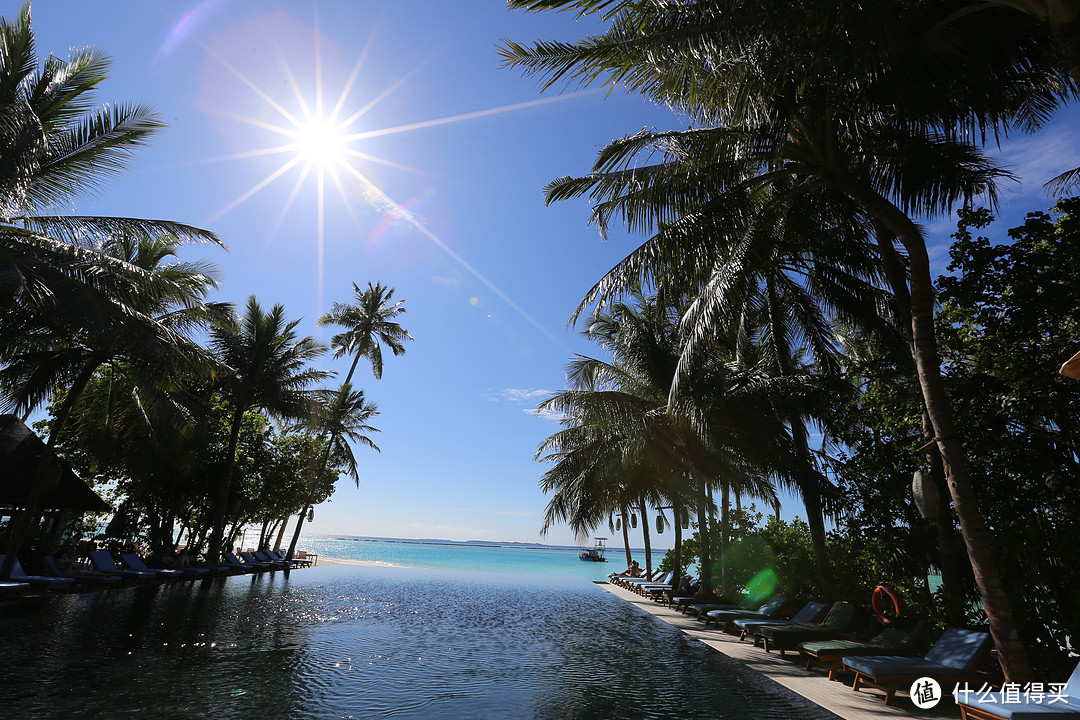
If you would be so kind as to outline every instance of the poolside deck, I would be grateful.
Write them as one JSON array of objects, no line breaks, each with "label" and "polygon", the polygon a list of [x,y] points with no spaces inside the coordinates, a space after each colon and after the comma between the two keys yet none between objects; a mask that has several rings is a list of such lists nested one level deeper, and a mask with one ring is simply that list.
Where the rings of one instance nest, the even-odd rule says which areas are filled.
[{"label": "poolside deck", "polygon": [[[930,710],[919,710],[902,691],[895,697],[893,706],[886,706],[883,701],[884,693],[872,688],[862,688],[857,692],[851,691],[851,677],[842,673],[839,681],[828,682],[826,670],[820,666],[809,672],[797,653],[787,653],[787,659],[781,659],[778,652],[766,652],[761,648],[715,629],[707,629],[702,622],[641,596],[608,583],[597,583],[600,587],[711,647],[726,656],[763,675],[774,682],[820,706],[844,720],[878,720],[886,718],[959,718],[961,713],[950,697],[946,696],[938,706]],[[952,688],[942,688],[947,694]]]}]

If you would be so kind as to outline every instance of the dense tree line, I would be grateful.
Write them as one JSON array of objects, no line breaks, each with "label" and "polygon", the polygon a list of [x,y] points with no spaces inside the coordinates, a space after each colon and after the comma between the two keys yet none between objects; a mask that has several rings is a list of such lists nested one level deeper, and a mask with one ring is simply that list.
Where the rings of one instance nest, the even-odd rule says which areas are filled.
[{"label": "dense tree line", "polygon": [[[305,514],[329,496],[341,472],[360,482],[353,446],[377,447],[370,439],[377,407],[350,383],[360,359],[370,360],[376,379],[383,373],[382,346],[401,356],[410,334],[395,321],[405,308],[383,284],[353,285],[355,303],[337,303],[319,322],[342,329],[331,342],[337,356],[352,359],[347,381],[334,389],[321,385],[335,374],[312,366],[329,349],[311,337],[301,337],[280,304],[266,310],[253,295],[242,308],[209,300],[219,285],[211,262],[182,260],[196,243],[224,247],[214,233],[174,221],[58,214],[57,208],[77,208],[164,125],[153,111],[141,105],[98,104],[94,94],[108,73],[108,57],[93,47],[39,61],[28,3],[14,19],[0,19],[0,410],[26,416],[47,407],[47,447],[108,491],[116,507],[107,535],[144,540],[156,551],[171,551],[182,538],[213,562],[242,525],[258,525],[260,545],[280,544],[288,516],[298,514],[291,555]],[[5,531],[6,558],[0,577],[5,577],[41,517],[43,500],[58,481],[52,452],[37,469],[25,507],[17,508]]]},{"label": "dense tree line", "polygon": [[[644,288],[674,318],[669,353],[678,360],[658,392],[667,422],[678,430],[655,441],[674,462],[659,485],[673,488],[672,477],[685,478],[696,488],[702,573],[708,580],[714,532],[708,500],[712,490],[734,488],[737,476],[750,476],[798,489],[805,502],[818,586],[828,596],[838,592],[823,516],[876,526],[896,562],[919,553],[918,536],[939,550],[949,614],[962,613],[974,587],[1007,678],[1032,679],[1030,628],[1004,552],[983,460],[970,446],[978,434],[958,395],[951,320],[943,319],[937,303],[923,222],[983,197],[993,203],[1009,172],[983,148],[987,138],[1035,131],[1076,94],[1077,3],[974,3],[964,0],[787,3],[768,0],[702,0],[674,3],[645,0],[511,0],[511,7],[600,15],[603,32],[574,42],[502,43],[505,65],[539,77],[545,90],[561,83],[625,88],[672,108],[690,128],[630,133],[601,149],[589,174],[555,180],[547,186],[548,202],[587,198],[601,234],[615,224],[647,238],[588,292],[576,314],[615,307]],[[807,442],[811,427],[852,444],[861,427],[877,441],[881,433],[852,410],[903,387],[909,413],[881,410],[905,445],[889,447],[901,485],[877,480],[854,488],[848,463],[831,463]],[[925,468],[926,488],[939,490],[925,524],[905,506],[913,466]],[[639,468],[640,441],[604,461],[611,485],[632,485]],[[574,498],[596,465],[545,475],[545,486]],[[728,433],[722,401],[735,392],[761,391]],[[598,426],[579,399],[556,405],[566,413],[567,431]],[[718,509],[719,544],[722,550],[731,533],[727,492]],[[552,508],[559,518],[591,517],[558,494]],[[604,499],[609,513],[621,511],[609,495],[593,491],[581,498]],[[627,419],[636,430],[653,427],[625,413],[604,423]],[[1078,178],[1073,170],[1053,180],[1060,191]],[[631,395],[638,385],[616,377],[612,382]],[[562,447],[548,458],[563,467]],[[942,298],[959,288],[942,283]]]}]

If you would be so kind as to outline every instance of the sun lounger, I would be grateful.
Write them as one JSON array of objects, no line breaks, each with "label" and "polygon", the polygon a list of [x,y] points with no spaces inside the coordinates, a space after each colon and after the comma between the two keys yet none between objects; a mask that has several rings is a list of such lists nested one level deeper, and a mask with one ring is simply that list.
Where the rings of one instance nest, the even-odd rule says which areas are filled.
[{"label": "sun lounger", "polygon": [[258,572],[262,572],[271,571],[276,569],[268,563],[256,561],[250,553],[241,553],[242,560],[238,559],[233,553],[225,553],[224,556],[228,562],[236,561],[240,566],[253,569]]},{"label": "sun lounger", "polygon": [[888,655],[901,656],[910,656],[922,651],[928,641],[929,628],[926,622],[907,618],[900,618],[873,637],[865,641],[837,639],[803,642],[798,647],[800,653],[807,657],[807,670],[812,669],[817,662],[829,664],[828,679],[833,680],[842,666],[843,659],[848,656]]},{"label": "sun lounger", "polygon": [[[29,583],[31,587],[51,591],[68,591],[74,586],[75,582],[73,578],[27,575],[16,557],[12,567],[9,580],[20,583]],[[4,562],[5,556],[0,554],[0,565]]]},{"label": "sun lounger", "polygon": [[119,568],[116,564],[108,550],[96,550],[89,553],[90,560],[96,570],[111,575],[135,581],[146,581],[158,579],[157,573],[150,571],[145,571],[125,569]]},{"label": "sun lounger", "polygon": [[922,677],[931,677],[943,684],[967,681],[988,653],[992,644],[989,633],[949,628],[923,658],[916,658],[896,656],[856,656],[846,657],[843,662],[844,669],[856,672],[852,688],[856,692],[863,684],[885,690],[885,705],[890,704],[899,687],[907,687],[915,680]]},{"label": "sun lounger", "polygon": [[306,558],[293,558],[292,560],[288,560],[284,551],[278,550],[268,550],[267,553],[271,558],[275,558],[284,562],[290,562],[295,567],[305,568],[312,566],[312,561]]},{"label": "sun lounger", "polygon": [[734,605],[726,602],[712,602],[691,604],[684,610],[684,614],[688,612],[701,619],[707,612],[719,610],[740,610],[744,611],[757,610],[770,599],[770,595],[762,593],[755,594],[751,593],[746,596],[740,601]]},{"label": "sun lounger", "polygon": [[278,569],[284,570],[291,569],[291,563],[271,558],[265,551],[258,551],[249,554],[254,556],[255,560],[267,563]]},{"label": "sun lounger", "polygon": [[0,594],[4,595],[15,594],[31,588],[31,585],[27,582],[7,580],[0,580]]},{"label": "sun lounger", "polygon": [[813,626],[799,625],[765,625],[756,629],[755,637],[761,636],[766,652],[775,649],[780,651],[781,657],[785,657],[785,652],[796,648],[801,643],[816,640],[828,640],[835,639],[853,630],[860,612],[858,606],[845,601],[838,601],[832,606],[820,625]]},{"label": "sun lounger", "polygon": [[785,612],[790,604],[789,599],[783,596],[777,595],[772,598],[755,610],[730,609],[726,610],[712,610],[699,617],[708,624],[715,621],[723,630],[725,626],[737,619],[747,618],[770,619],[779,619]]},{"label": "sun lounger", "polygon": [[740,618],[733,621],[732,625],[740,630],[740,640],[749,635],[755,639],[755,646],[759,642],[755,634],[758,628],[766,626],[804,625],[808,626],[819,623],[829,610],[829,606],[820,602],[813,601],[806,603],[791,619],[779,621],[756,618]]},{"label": "sun lounger", "polygon": [[53,557],[47,556],[44,559],[46,567],[52,576],[59,577],[69,577],[75,579],[76,585],[93,586],[118,585],[122,580],[120,577],[111,575],[102,575],[84,572],[83,571],[65,572],[58,567]]},{"label": "sun lounger", "polygon": [[236,555],[231,552],[225,552],[223,555],[223,561],[222,566],[245,573],[257,573],[269,571],[271,569],[268,563],[249,563],[241,561]]},{"label": "sun lounger", "polygon": [[122,562],[131,570],[151,572],[155,573],[158,578],[164,580],[176,580],[191,577],[205,576],[209,573],[206,569],[188,568],[167,569],[163,568],[149,568],[142,559],[137,554],[131,553],[127,553],[120,556]]},{"label": "sun lounger", "polygon": [[1080,664],[1078,664],[1062,688],[1049,689],[1049,684],[1044,684],[1045,694],[1040,696],[1029,692],[1021,692],[1018,698],[1006,697],[1003,692],[989,693],[985,694],[973,690],[967,693],[961,691],[957,698],[963,720],[1080,720]]}]

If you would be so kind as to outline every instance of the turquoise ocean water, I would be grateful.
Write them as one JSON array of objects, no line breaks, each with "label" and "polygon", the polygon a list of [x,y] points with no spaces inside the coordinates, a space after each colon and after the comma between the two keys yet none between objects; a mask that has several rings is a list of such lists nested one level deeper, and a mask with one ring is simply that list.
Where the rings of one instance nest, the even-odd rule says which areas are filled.
[{"label": "turquoise ocean water", "polygon": [[[321,555],[366,563],[374,566],[548,575],[564,575],[604,581],[609,574],[624,570],[626,566],[625,554],[621,547],[607,552],[608,563],[580,561],[578,547],[470,542],[466,543],[437,540],[396,539],[330,535],[302,536],[297,547]],[[632,556],[645,568],[645,555],[643,550],[632,548]],[[658,565],[667,549],[653,550],[653,562]]]}]

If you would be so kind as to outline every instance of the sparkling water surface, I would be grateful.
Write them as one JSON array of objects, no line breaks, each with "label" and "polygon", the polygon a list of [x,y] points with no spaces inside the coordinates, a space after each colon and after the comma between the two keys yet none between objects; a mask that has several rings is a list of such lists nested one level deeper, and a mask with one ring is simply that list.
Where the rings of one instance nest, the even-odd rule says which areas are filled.
[{"label": "sparkling water surface", "polygon": [[568,576],[489,573],[337,565],[282,573],[101,591],[0,607],[0,716],[7,718],[533,718],[749,718],[762,719],[835,717],[793,696],[766,690],[759,679],[713,651],[583,579]]}]

